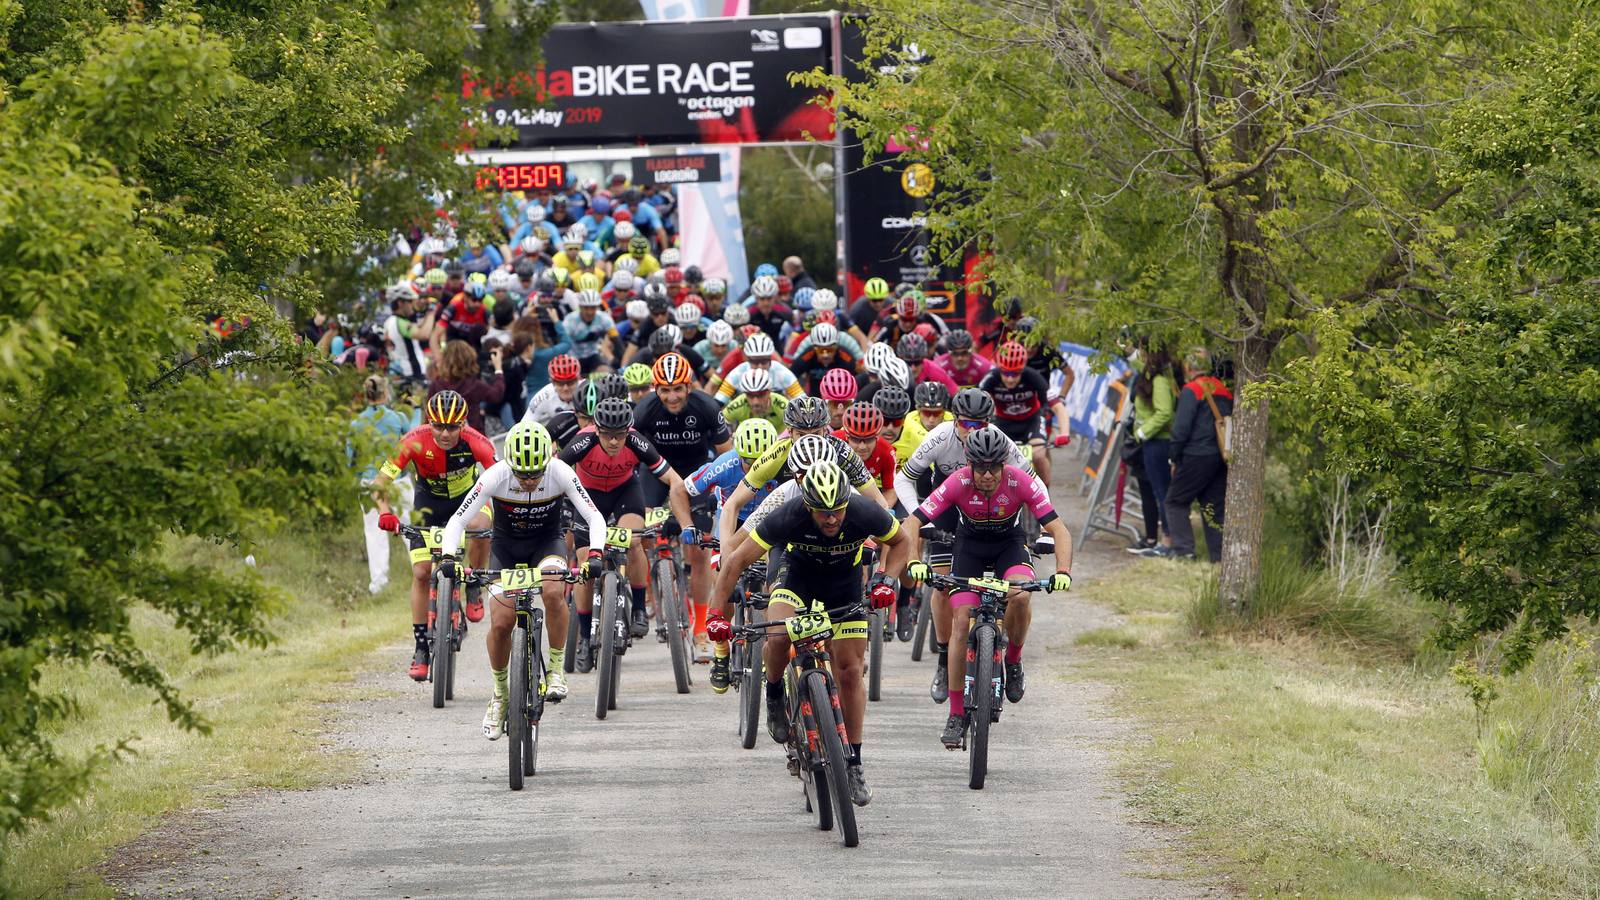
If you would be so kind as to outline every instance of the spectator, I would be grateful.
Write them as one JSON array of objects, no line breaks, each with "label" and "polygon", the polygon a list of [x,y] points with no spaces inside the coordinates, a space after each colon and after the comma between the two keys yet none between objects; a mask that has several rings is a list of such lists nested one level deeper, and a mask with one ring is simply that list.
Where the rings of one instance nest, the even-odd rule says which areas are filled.
[{"label": "spectator", "polygon": [[805,269],[801,258],[797,256],[791,256],[784,259],[782,263],[782,272],[790,279],[795,293],[805,288],[816,289],[816,284],[813,278]]},{"label": "spectator", "polygon": [[[522,376],[522,404],[518,407],[514,421],[522,418],[525,402],[549,382],[549,364],[557,355],[573,352],[573,345],[566,327],[558,317],[558,313],[553,307],[546,307],[543,312],[549,321],[542,322],[533,314],[518,319],[513,328],[513,350],[527,368]],[[571,315],[581,317],[581,310]],[[608,317],[599,317],[603,321],[608,321]]]},{"label": "spectator", "polygon": [[1172,417],[1176,401],[1176,385],[1170,353],[1164,348],[1150,349],[1142,346],[1129,357],[1137,374],[1132,389],[1135,415],[1130,436],[1131,447],[1124,454],[1124,459],[1138,480],[1146,522],[1146,537],[1129,550],[1139,555],[1170,556],[1171,535],[1164,507],[1171,479],[1168,463]]},{"label": "spectator", "polygon": [[[382,375],[372,375],[364,380],[363,389],[366,406],[351,422],[347,451],[352,464],[361,459],[360,481],[365,486],[378,475],[377,463],[382,459],[382,452],[395,446],[411,427],[409,417],[389,407],[390,393],[387,380]],[[379,510],[374,507],[363,509],[363,523],[369,569],[369,594],[377,594],[387,586],[389,577],[389,535],[378,527]],[[408,505],[411,493],[410,486],[396,484],[402,504]]]},{"label": "spectator", "polygon": [[1222,382],[1209,374],[1212,367],[1210,355],[1203,349],[1195,349],[1186,354],[1183,363],[1184,384],[1172,416],[1168,454],[1172,467],[1172,479],[1164,503],[1171,544],[1169,555],[1179,558],[1195,558],[1195,541],[1190,519],[1190,507],[1198,499],[1210,561],[1220,562],[1222,545],[1221,527],[1224,521],[1227,468],[1217,441],[1216,424],[1208,397],[1225,417],[1232,412],[1233,396]]},{"label": "spectator", "polygon": [[499,404],[504,396],[505,384],[502,362],[503,348],[497,346],[489,353],[494,372],[493,378],[487,381],[481,376],[478,358],[472,346],[463,341],[451,340],[437,353],[428,387],[429,396],[444,390],[455,390],[468,401],[468,425],[481,432],[485,429],[483,409],[484,403],[493,406]]}]

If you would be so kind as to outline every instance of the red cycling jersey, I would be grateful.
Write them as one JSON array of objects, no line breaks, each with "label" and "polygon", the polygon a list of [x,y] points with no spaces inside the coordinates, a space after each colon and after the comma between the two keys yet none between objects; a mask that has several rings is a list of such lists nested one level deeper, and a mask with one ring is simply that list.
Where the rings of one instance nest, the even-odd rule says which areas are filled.
[{"label": "red cycling jersey", "polygon": [[483,434],[469,426],[464,426],[456,444],[448,451],[441,449],[434,439],[431,427],[425,424],[407,433],[401,440],[395,455],[380,470],[392,480],[399,477],[409,464],[417,473],[417,490],[439,498],[455,498],[464,495],[476,481],[476,466],[486,469],[496,463],[493,444]]},{"label": "red cycling jersey", "polygon": [[[896,460],[893,445],[880,436],[871,455],[862,461],[867,470],[875,480],[880,490],[892,489],[894,484],[894,475],[896,467]],[[849,436],[843,428],[833,432],[836,438],[849,442]]]},{"label": "red cycling jersey", "polygon": [[607,454],[600,442],[598,433],[591,427],[583,429],[559,455],[560,459],[573,466],[583,487],[592,492],[607,493],[624,485],[642,465],[658,478],[664,474],[669,464],[644,434],[630,429],[624,442],[616,455]]}]

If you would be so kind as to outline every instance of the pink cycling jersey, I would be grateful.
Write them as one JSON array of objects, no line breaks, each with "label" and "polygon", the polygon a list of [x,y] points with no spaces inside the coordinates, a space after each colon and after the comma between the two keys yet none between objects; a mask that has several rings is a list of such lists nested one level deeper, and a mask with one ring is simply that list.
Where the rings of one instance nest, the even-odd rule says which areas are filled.
[{"label": "pink cycling jersey", "polygon": [[994,367],[994,362],[976,353],[972,353],[965,368],[955,366],[948,352],[935,357],[934,361],[947,372],[960,388],[977,386],[985,374]]},{"label": "pink cycling jersey", "polygon": [[1041,526],[1055,519],[1056,515],[1043,485],[1035,476],[1013,465],[1005,465],[998,486],[992,494],[985,494],[975,488],[971,466],[964,466],[954,472],[930,494],[917,511],[918,519],[931,523],[953,506],[960,512],[961,528],[974,535],[989,538],[1007,536],[1018,527],[1017,515],[1024,508],[1030,509]]}]

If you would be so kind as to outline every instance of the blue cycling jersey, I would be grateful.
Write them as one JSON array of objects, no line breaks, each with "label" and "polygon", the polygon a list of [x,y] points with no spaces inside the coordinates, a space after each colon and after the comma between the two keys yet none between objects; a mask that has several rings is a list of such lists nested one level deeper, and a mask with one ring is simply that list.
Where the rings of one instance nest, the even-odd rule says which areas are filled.
[{"label": "blue cycling jersey", "polygon": [[[735,451],[730,449],[699,468],[685,481],[687,490],[691,497],[709,493],[716,497],[720,513],[721,506],[731,495],[743,479],[744,473],[740,458]],[[762,488],[755,497],[739,511],[738,520],[741,524],[771,492],[778,481],[774,480]]]}]

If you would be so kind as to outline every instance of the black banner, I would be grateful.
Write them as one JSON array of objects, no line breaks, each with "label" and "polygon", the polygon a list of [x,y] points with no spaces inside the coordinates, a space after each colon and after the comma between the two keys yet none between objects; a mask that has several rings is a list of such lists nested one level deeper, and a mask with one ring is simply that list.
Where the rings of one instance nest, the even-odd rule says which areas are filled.
[{"label": "black banner", "polygon": [[721,154],[693,154],[689,155],[637,157],[632,160],[633,175],[632,182],[637,185],[667,185],[717,182],[721,180]]},{"label": "black banner", "polygon": [[829,14],[723,20],[556,25],[542,39],[543,64],[498,83],[488,84],[464,74],[462,93],[494,96],[491,114],[497,123],[516,126],[518,149],[568,145],[735,144],[833,138],[832,111],[811,102],[823,92],[789,84],[789,73],[821,67],[831,72],[835,21]]}]

